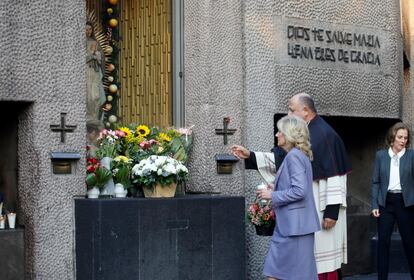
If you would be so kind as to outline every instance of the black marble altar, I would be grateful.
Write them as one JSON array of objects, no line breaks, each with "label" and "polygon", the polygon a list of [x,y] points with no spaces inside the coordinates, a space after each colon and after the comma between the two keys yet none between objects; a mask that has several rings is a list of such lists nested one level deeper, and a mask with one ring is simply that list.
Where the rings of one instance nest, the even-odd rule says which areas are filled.
[{"label": "black marble altar", "polygon": [[242,280],[246,278],[244,207],[245,207],[244,197],[201,195],[188,195],[180,197],[165,199],[133,198],[121,199],[93,199],[75,198],[76,279],[81,280],[127,279],[150,280],[164,279],[175,280],[211,279]]}]

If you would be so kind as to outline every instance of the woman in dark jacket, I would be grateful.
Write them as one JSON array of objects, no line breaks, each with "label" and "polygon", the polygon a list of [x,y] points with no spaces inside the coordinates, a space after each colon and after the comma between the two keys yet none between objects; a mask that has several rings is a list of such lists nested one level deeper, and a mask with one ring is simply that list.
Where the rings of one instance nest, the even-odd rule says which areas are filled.
[{"label": "woman in dark jacket", "polygon": [[398,122],[389,129],[386,141],[389,148],[378,151],[376,155],[372,179],[372,215],[378,220],[378,247],[377,254],[378,280],[388,279],[390,241],[395,222],[397,222],[398,228],[403,242],[403,246],[409,263],[411,278],[414,279],[414,150],[407,148],[410,141],[410,130],[408,126],[403,123]]}]

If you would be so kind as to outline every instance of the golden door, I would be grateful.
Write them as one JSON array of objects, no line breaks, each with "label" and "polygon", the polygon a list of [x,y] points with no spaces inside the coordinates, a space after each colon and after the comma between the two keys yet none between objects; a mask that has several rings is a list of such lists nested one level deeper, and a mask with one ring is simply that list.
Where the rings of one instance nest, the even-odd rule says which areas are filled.
[{"label": "golden door", "polygon": [[[120,86],[118,104],[118,113],[121,123],[126,124],[131,123],[153,125],[167,127],[172,125],[172,101],[171,44],[171,0],[123,0],[118,2],[120,15],[119,32],[120,36],[119,49],[119,78]],[[86,5],[89,10],[95,9],[97,15],[101,15],[101,1],[93,0],[87,0]]]}]

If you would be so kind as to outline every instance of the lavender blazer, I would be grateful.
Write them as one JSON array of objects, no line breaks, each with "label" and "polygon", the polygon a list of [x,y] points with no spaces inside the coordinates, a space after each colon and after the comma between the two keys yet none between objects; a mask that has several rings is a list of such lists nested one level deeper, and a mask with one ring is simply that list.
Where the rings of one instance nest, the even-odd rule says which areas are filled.
[{"label": "lavender blazer", "polygon": [[297,148],[293,148],[288,152],[276,175],[275,182],[275,190],[272,194],[272,205],[276,212],[277,224],[280,233],[284,236],[293,236],[309,234],[320,230],[320,224],[313,196],[312,175],[312,168],[309,158]]}]

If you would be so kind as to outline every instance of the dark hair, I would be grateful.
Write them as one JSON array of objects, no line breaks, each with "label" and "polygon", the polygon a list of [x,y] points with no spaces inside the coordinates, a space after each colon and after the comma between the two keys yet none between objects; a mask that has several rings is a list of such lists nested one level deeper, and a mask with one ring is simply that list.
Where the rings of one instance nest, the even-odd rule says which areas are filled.
[{"label": "dark hair", "polygon": [[406,146],[407,146],[410,144],[411,136],[411,132],[409,128],[405,123],[401,122],[397,122],[388,130],[386,138],[386,145],[390,147],[394,141],[398,130],[402,129],[406,130],[408,134],[408,138]]},{"label": "dark hair", "polygon": [[89,21],[87,21],[85,25],[87,25],[91,26],[92,29],[91,38],[95,39],[95,29],[93,23]]},{"label": "dark hair", "polygon": [[310,95],[306,94],[300,94],[299,96],[299,100],[300,104],[309,108],[312,112],[317,113],[314,102]]}]

